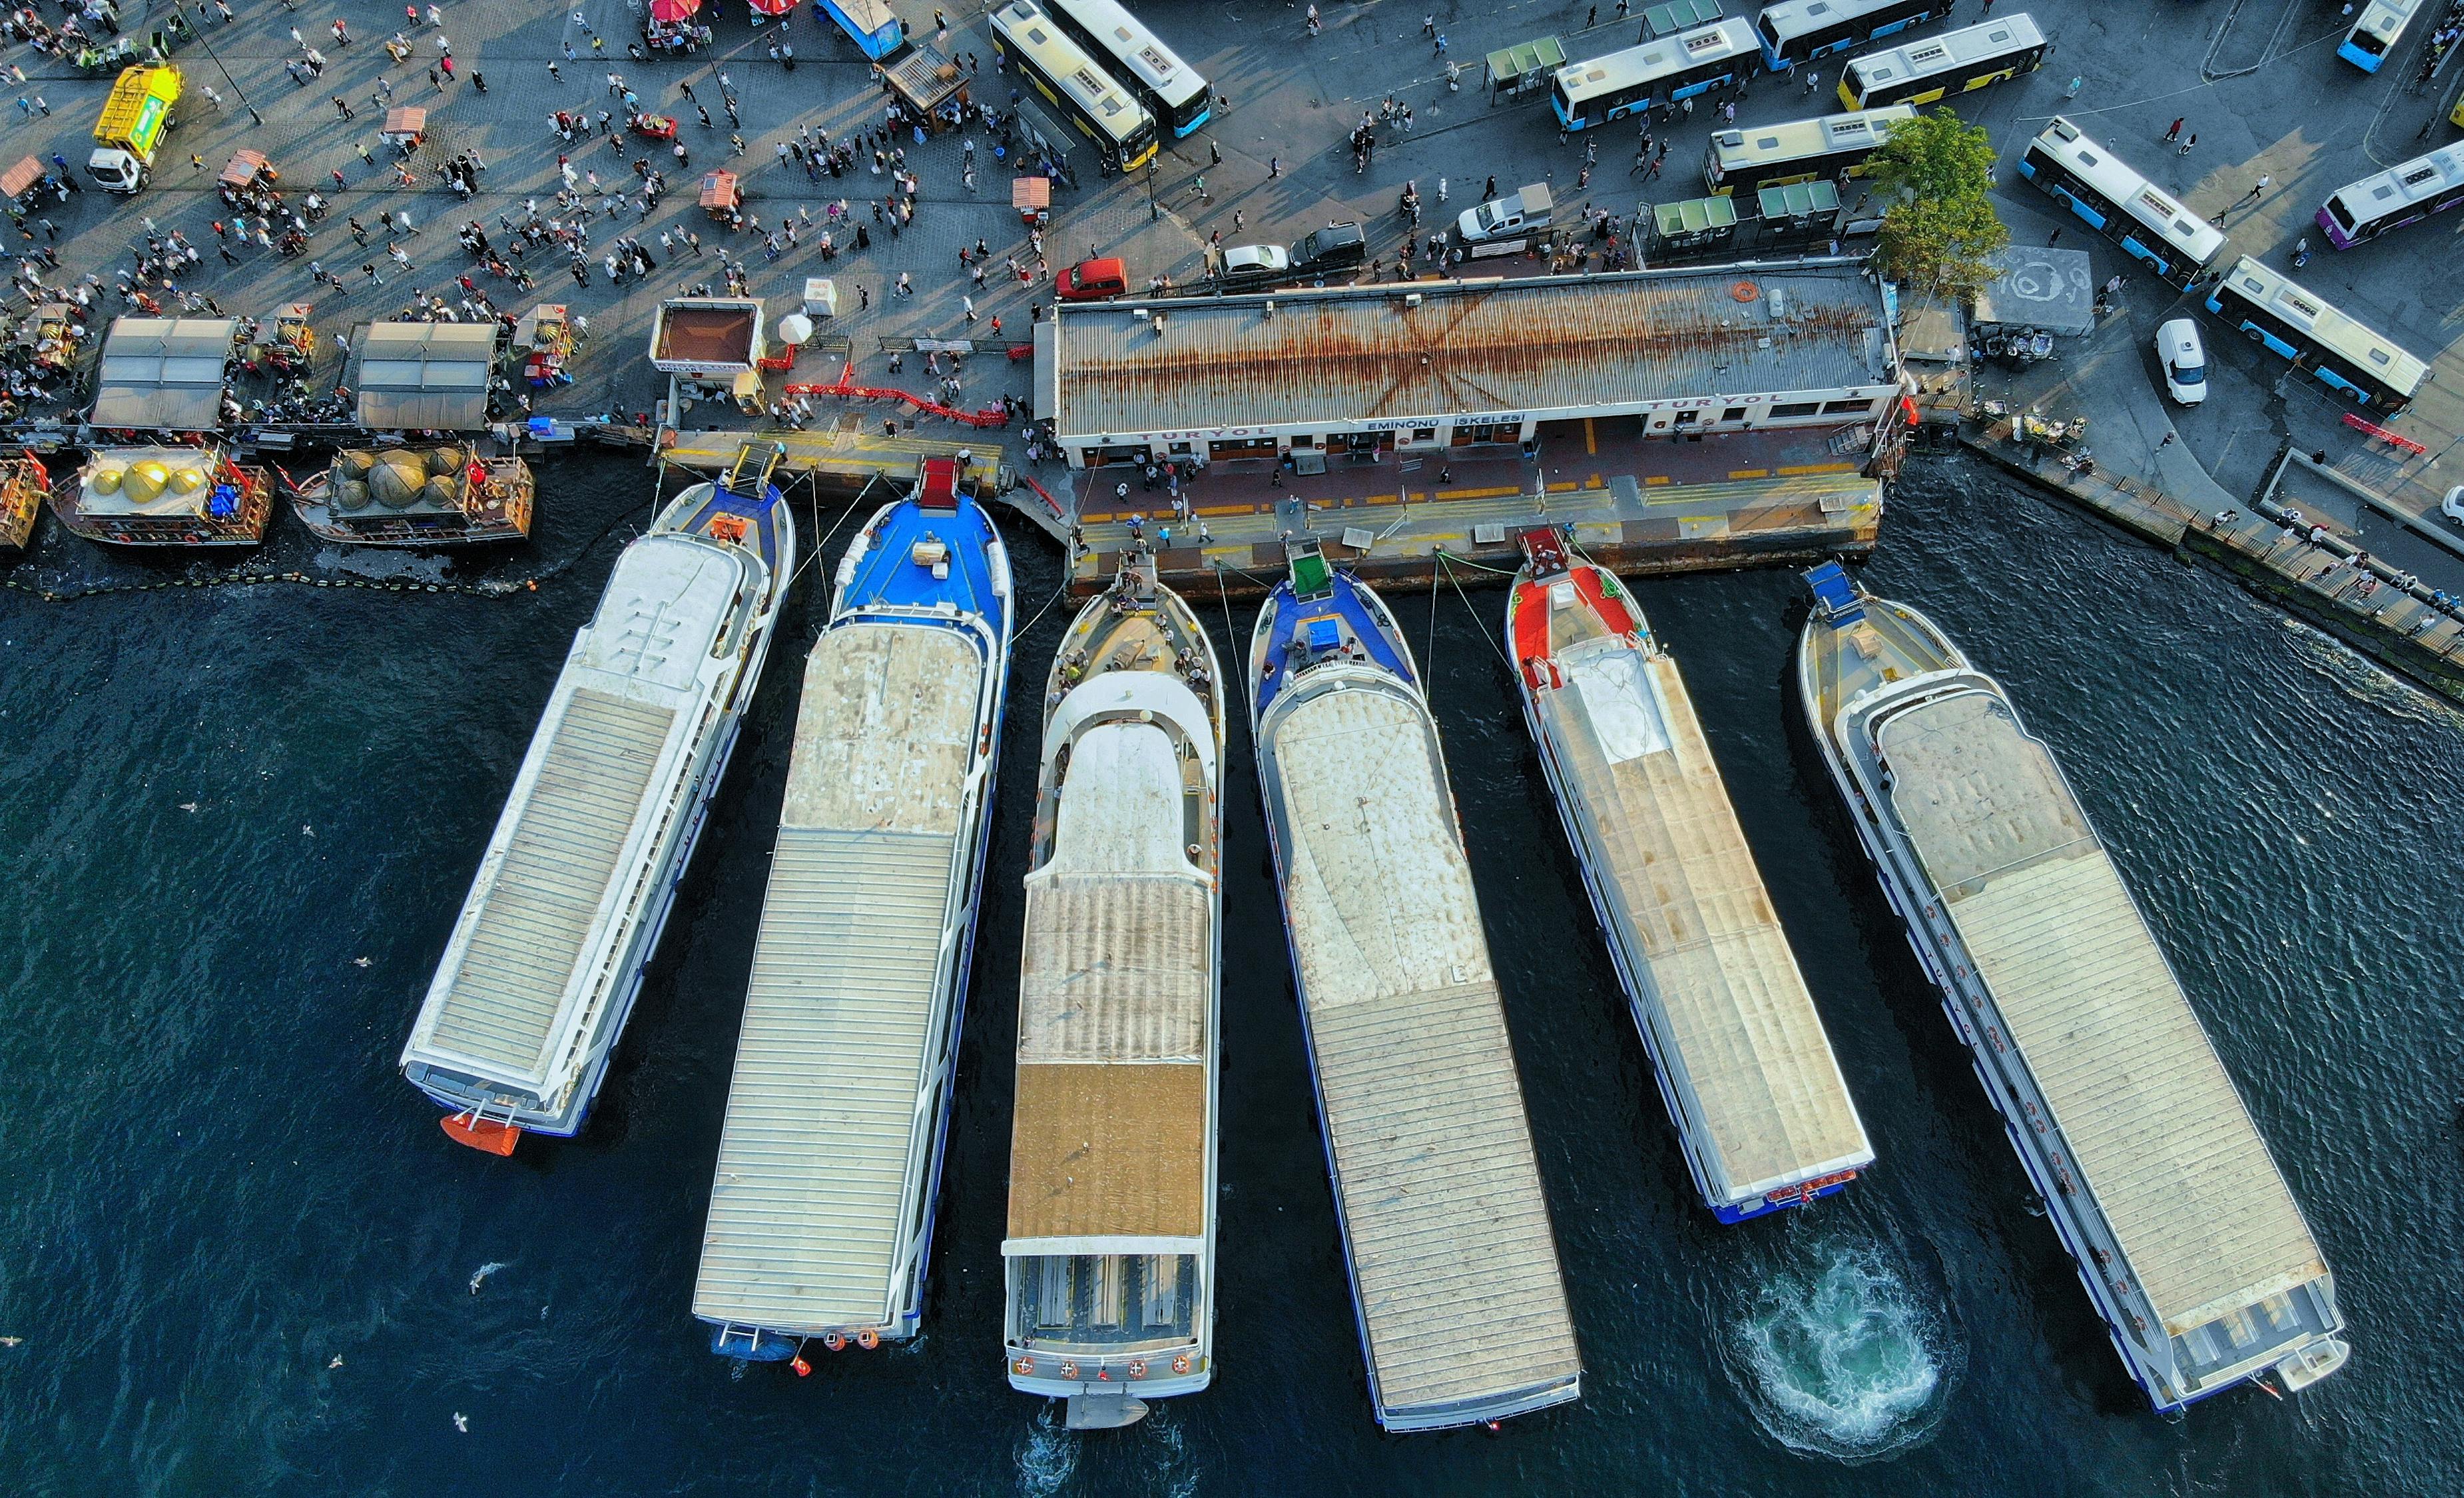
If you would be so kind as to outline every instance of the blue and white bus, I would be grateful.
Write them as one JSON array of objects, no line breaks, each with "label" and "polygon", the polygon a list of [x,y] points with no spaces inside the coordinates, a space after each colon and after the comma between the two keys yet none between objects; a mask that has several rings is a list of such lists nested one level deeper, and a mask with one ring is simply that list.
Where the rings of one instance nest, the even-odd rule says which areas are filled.
[{"label": "blue and white bus", "polygon": [[884,0],[813,0],[816,16],[835,22],[858,46],[865,55],[875,61],[885,60],[900,51],[906,44],[906,28]]},{"label": "blue and white bus", "polygon": [[2338,51],[2339,56],[2366,72],[2377,73],[2421,5],[2421,0],[2369,0]]},{"label": "blue and white bus", "polygon": [[1761,10],[1756,21],[1766,66],[1776,72],[1949,14],[1952,0],[1786,0]]},{"label": "blue and white bus", "polygon": [[1179,58],[1116,0],[1050,0],[1050,12],[1060,25],[1138,95],[1157,122],[1177,139],[1191,134],[1209,120],[1211,93],[1207,80]]},{"label": "blue and white bus", "polygon": [[1551,107],[1566,129],[1578,131],[1654,107],[1667,107],[1714,87],[1748,77],[1759,63],[1760,45],[1750,25],[1742,18],[1732,18],[1558,69],[1551,81]]},{"label": "blue and white bus", "polygon": [[2151,184],[2103,147],[2084,138],[2073,121],[2057,116],[2027,145],[2017,166],[2020,173],[2125,250],[2169,285],[2182,289],[2220,257],[2228,240],[2223,232]]},{"label": "blue and white bus", "polygon": [[2384,415],[2398,412],[2409,404],[2430,374],[2425,363],[2361,324],[2283,275],[2244,255],[2211,288],[2204,305],[2259,343],[2353,402]]}]

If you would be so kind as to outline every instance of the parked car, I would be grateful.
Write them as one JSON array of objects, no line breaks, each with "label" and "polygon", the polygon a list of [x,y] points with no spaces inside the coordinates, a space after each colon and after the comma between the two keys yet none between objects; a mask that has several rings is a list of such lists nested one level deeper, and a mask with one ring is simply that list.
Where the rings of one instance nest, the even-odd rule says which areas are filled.
[{"label": "parked car", "polygon": [[1112,256],[1085,259],[1064,272],[1055,281],[1055,296],[1062,301],[1079,301],[1100,299],[1125,294],[1127,290],[1127,272],[1124,260]]},{"label": "parked car", "polygon": [[1361,225],[1353,220],[1329,225],[1303,237],[1289,248],[1287,255],[1289,274],[1296,278],[1312,277],[1362,265],[1367,259],[1366,236]]},{"label": "parked car", "polygon": [[2180,318],[2164,322],[2156,334],[2155,348],[2163,368],[2167,393],[2178,404],[2190,407],[2203,403],[2207,390],[2204,348],[2195,323],[2189,318]]},{"label": "parked car", "polygon": [[1278,285],[1288,279],[1290,275],[1290,258],[1284,247],[1273,245],[1238,246],[1224,253],[1219,283],[1226,292],[1257,290]]},{"label": "parked car", "polygon": [[2441,503],[2441,513],[2447,518],[2460,525],[2464,525],[2464,484],[2449,489]]}]

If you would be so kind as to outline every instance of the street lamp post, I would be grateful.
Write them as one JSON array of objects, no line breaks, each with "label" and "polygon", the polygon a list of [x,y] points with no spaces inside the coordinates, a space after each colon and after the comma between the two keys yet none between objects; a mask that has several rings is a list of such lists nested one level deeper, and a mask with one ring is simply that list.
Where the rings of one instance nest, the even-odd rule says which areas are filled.
[{"label": "street lamp post", "polygon": [[199,23],[194,29],[196,38],[231,86],[242,106],[247,109],[253,123],[260,127],[266,122],[214,51],[206,36],[206,27]]}]

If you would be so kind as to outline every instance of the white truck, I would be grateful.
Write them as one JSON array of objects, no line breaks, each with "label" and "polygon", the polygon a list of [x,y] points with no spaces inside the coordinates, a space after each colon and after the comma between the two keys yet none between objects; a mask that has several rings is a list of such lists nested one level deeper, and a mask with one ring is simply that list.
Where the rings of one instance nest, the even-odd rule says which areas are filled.
[{"label": "white truck", "polygon": [[1459,241],[1469,246],[1536,231],[1550,225],[1553,209],[1551,193],[1546,185],[1530,185],[1507,197],[1487,201],[1463,211],[1458,220]]}]

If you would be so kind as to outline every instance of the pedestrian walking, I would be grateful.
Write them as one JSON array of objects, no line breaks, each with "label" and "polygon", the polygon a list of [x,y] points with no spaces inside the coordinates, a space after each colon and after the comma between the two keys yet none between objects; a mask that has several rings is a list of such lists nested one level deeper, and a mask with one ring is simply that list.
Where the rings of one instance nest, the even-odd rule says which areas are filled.
[{"label": "pedestrian walking", "polygon": [[1270,157],[1268,176],[1270,180],[1280,176],[1280,157]]},{"label": "pedestrian walking", "polygon": [[2068,85],[2062,97],[2066,99],[2075,99],[2083,86],[2083,77],[2075,76]]},{"label": "pedestrian walking", "polygon": [[2247,203],[2259,200],[2265,191],[2272,184],[2272,175],[2263,173],[2251,188],[2242,202]]},{"label": "pedestrian walking", "polygon": [[2183,142],[2178,148],[2178,154],[2187,155],[2195,145],[2198,136],[2194,133],[2190,133]]},{"label": "pedestrian walking", "polygon": [[2168,431],[2159,445],[2158,452],[2170,447],[2176,439],[2177,433]]},{"label": "pedestrian walking", "polygon": [[978,320],[978,314],[973,299],[971,296],[962,296],[962,304],[965,320],[971,322]]},{"label": "pedestrian walking", "polygon": [[[1210,165],[1220,165],[1222,158],[1220,147],[1210,136],[1209,143],[1210,157]],[[968,154],[972,155],[972,148]]]},{"label": "pedestrian walking", "polygon": [[2049,248],[2056,246],[2063,231],[2061,228],[2057,227],[2050,234],[2047,243]]},{"label": "pedestrian walking", "polygon": [[1440,33],[1435,36],[1434,55],[1440,56],[1444,56],[1448,49],[1448,39],[1445,33]]},{"label": "pedestrian walking", "polygon": [[2166,143],[2176,143],[2180,139],[2183,127],[2186,122],[2186,117],[2177,117],[2172,122],[2163,139]]}]

